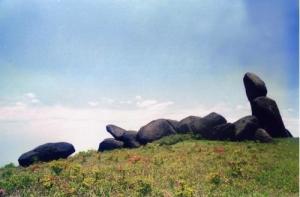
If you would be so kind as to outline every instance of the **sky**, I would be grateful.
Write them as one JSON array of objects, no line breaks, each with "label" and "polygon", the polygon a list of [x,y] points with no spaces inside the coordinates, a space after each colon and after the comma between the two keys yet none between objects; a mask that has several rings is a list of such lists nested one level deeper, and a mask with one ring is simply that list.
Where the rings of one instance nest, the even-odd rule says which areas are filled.
[{"label": "sky", "polygon": [[286,126],[295,136],[299,136],[299,46],[299,12],[297,0],[234,0],[229,2],[224,0],[148,0],[97,0],[93,1],[75,0],[0,0],[0,166],[10,162],[15,162],[21,154],[39,145],[47,142],[66,141],[74,144],[77,151],[96,149],[102,140],[110,136],[105,130],[106,124],[116,124],[126,129],[138,130],[142,126],[154,119],[163,118],[181,119],[189,115],[203,116],[213,111],[220,113],[232,122],[251,113],[242,81],[243,75],[247,72],[254,72],[264,80],[268,89],[268,96],[276,100]]}]

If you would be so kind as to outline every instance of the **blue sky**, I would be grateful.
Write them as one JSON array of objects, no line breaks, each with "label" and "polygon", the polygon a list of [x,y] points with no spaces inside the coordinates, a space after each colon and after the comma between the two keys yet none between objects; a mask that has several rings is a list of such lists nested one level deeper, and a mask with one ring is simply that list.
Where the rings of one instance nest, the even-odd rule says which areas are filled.
[{"label": "blue sky", "polygon": [[[0,143],[16,151],[1,162],[15,161],[16,155],[27,149],[50,140],[64,140],[72,142],[80,149],[94,148],[107,134],[103,131],[106,123],[118,123],[125,127],[136,129],[154,118],[167,117],[179,119],[190,114],[203,115],[211,110],[222,112],[230,121],[250,113],[242,82],[243,74],[248,71],[255,72],[264,79],[268,87],[270,97],[274,98],[278,104],[287,126],[294,134],[298,135],[299,84],[298,51],[298,2],[294,0],[236,0],[231,2],[218,0],[187,1],[173,0],[114,0],[110,1],[32,0],[0,0]],[[86,138],[81,137],[84,132]]]}]

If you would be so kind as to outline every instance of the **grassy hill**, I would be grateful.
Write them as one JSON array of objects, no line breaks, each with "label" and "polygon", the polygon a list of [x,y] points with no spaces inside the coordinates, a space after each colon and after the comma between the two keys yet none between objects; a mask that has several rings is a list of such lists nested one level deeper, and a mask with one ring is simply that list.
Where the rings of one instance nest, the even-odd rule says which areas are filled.
[{"label": "grassy hill", "polygon": [[59,160],[48,163],[35,164],[27,168],[16,167],[11,164],[0,169],[0,189],[4,189],[7,195],[22,196],[127,196],[163,196],[167,197],[176,196],[299,196],[299,168],[298,161],[299,139],[278,139],[270,144],[264,144],[252,142],[223,142],[200,140],[196,140],[187,135],[176,135],[164,138],[156,142],[137,149],[124,149],[101,153],[94,151],[81,152],[65,160]]}]

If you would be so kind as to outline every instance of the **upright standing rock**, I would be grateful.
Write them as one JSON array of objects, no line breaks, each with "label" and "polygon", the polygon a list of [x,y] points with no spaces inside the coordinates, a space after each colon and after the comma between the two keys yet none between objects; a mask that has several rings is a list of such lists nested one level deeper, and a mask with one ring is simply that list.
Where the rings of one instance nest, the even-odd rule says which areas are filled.
[{"label": "upright standing rock", "polygon": [[273,137],[290,137],[290,133],[287,131],[285,127],[278,108],[276,102],[273,100],[267,97],[258,97],[252,101],[252,114],[257,117],[262,128],[263,128]]},{"label": "upright standing rock", "polygon": [[249,73],[246,73],[243,79],[244,84],[246,91],[247,96],[249,101],[252,102],[255,98],[268,95],[267,94],[267,89],[265,84],[263,80],[258,77],[258,76],[253,73],[247,72]]}]

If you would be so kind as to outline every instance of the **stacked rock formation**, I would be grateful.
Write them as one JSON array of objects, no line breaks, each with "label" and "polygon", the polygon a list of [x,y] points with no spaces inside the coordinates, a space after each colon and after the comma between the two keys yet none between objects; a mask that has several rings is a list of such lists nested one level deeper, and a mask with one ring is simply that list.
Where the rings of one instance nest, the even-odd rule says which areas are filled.
[{"label": "stacked rock formation", "polygon": [[277,105],[273,99],[267,97],[267,89],[265,84],[263,80],[261,80],[258,76],[253,73],[246,73],[243,79],[248,99],[251,105],[252,115],[256,117],[259,122],[261,127],[267,131],[272,137],[292,137],[291,133],[285,128],[284,124]]},{"label": "stacked rock formation", "polygon": [[214,112],[203,117],[193,116],[188,116],[180,121],[165,119],[158,119],[152,121],[140,128],[138,132],[132,131],[127,131],[119,127],[112,125],[108,125],[105,129],[115,138],[105,139],[99,146],[99,151],[111,150],[121,148],[136,148],[140,146],[154,141],[169,135],[191,133],[201,136],[202,139],[217,140],[229,140],[233,141],[254,140],[266,143],[272,141],[272,138],[283,137],[293,137],[285,127],[283,122],[277,105],[275,101],[267,97],[267,89],[264,81],[253,73],[246,73],[243,79],[247,97],[250,103],[252,111],[252,115],[244,117],[232,123],[228,123],[223,116]]}]

